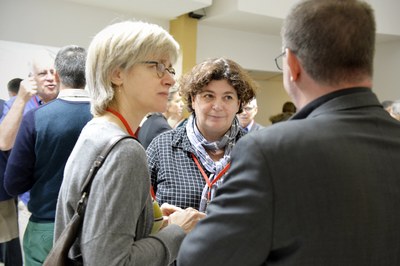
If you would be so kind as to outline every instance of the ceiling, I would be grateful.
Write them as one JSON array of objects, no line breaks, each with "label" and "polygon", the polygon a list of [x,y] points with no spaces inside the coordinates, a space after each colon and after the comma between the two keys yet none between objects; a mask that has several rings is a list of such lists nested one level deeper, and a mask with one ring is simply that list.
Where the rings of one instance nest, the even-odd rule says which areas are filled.
[{"label": "ceiling", "polygon": [[105,8],[126,13],[130,13],[147,16],[150,15],[154,18],[170,20],[174,19],[179,16],[197,10],[208,7],[212,5],[212,0],[66,0],[64,1],[74,2],[85,5]]},{"label": "ceiling", "polygon": [[192,12],[201,16],[199,24],[232,29],[272,35],[279,35],[283,19],[255,13],[251,11],[249,12],[239,8],[239,0],[213,0],[197,0],[111,0],[63,0],[69,2],[73,2],[89,6],[94,6],[127,13],[131,13],[159,19],[172,20],[181,15]]},{"label": "ceiling", "polygon": [[[77,3],[84,5],[110,9],[118,12],[131,13],[143,16],[150,16],[157,19],[172,20],[184,14],[188,14],[192,12],[197,15],[202,16],[198,23],[204,25],[222,28],[273,35],[279,35],[282,22],[282,19],[260,15],[239,11],[235,5],[228,5],[234,8],[226,8],[224,1],[229,1],[229,4],[236,4],[231,0],[214,0],[215,5],[212,0],[120,0],[64,0]],[[282,80],[282,76],[280,72],[255,71],[249,70],[250,75],[257,81],[261,81],[274,80],[278,81]]]},{"label": "ceiling", "polygon": [[[281,1],[277,2],[275,7],[271,7],[266,0],[253,0],[249,1],[237,0],[111,0],[63,0],[90,6],[94,6],[109,9],[126,13],[131,13],[144,16],[150,16],[157,19],[172,20],[183,14],[193,13],[200,16],[198,24],[216,27],[249,32],[272,35],[279,35],[283,20],[284,19],[265,14],[272,9],[279,13],[280,17],[284,17],[287,10],[283,10]],[[250,74],[257,80],[282,80],[282,75],[278,72],[250,71]],[[399,40],[400,36],[377,34],[377,41],[380,42],[394,40]],[[253,4],[253,10],[248,6]],[[260,10],[254,9],[254,7],[260,7]],[[286,2],[286,6],[291,5]]]},{"label": "ceiling", "polygon": [[[94,6],[127,13],[131,13],[159,19],[172,20],[181,15],[192,12],[203,16],[199,21],[200,24],[237,30],[272,35],[279,35],[284,17],[291,2],[295,3],[297,0],[281,0],[275,4],[279,7],[272,7],[268,5],[275,2],[272,0],[110,0],[63,0],[67,2],[73,2],[89,6]],[[378,34],[377,42],[393,40],[400,40],[400,36],[385,34]],[[246,8],[247,3],[252,3],[252,7]],[[257,5],[260,5],[260,10],[256,10]],[[275,12],[279,14],[276,15],[270,15]]]}]

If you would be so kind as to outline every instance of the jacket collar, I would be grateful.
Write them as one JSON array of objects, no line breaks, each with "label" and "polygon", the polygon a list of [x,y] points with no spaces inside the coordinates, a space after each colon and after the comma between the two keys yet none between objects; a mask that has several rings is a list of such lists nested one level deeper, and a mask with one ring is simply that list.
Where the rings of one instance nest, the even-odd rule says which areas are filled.
[{"label": "jacket collar", "polygon": [[310,116],[311,117],[317,116],[323,113],[342,110],[351,109],[368,106],[381,106],[376,96],[370,88],[362,87],[354,87],[340,90],[327,94],[316,99],[308,104],[304,107],[289,120],[293,120],[304,119]]}]

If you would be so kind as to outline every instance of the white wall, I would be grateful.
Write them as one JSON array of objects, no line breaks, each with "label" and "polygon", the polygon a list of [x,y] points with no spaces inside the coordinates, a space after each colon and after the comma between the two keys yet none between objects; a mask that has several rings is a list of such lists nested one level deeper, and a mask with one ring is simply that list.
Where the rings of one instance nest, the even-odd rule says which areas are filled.
[{"label": "white wall", "polygon": [[27,66],[31,53],[43,47],[57,50],[64,45],[75,44],[87,48],[93,36],[103,28],[113,22],[128,19],[142,20],[158,24],[169,31],[169,21],[153,19],[148,17],[138,16],[131,14],[126,14],[109,10],[80,5],[72,2],[66,2],[58,0],[0,0],[0,67],[1,71],[0,80],[0,98],[4,99],[8,99],[7,87],[7,82],[13,78],[18,77],[22,78],[26,77],[28,73]]},{"label": "white wall", "polygon": [[276,71],[276,67],[274,62],[274,58],[281,53],[281,38],[277,36],[272,36],[252,33],[205,26],[199,26],[198,29],[197,52],[197,63],[208,58],[224,56],[232,59],[241,64],[244,68],[253,70]]},{"label": "white wall", "polygon": [[377,28],[377,32],[383,34],[396,35],[400,35],[399,21],[400,19],[399,15],[400,5],[400,1],[396,0],[365,0],[370,4],[374,10],[376,20]]},{"label": "white wall", "polygon": [[70,44],[74,44],[86,47],[88,46],[92,37],[99,31],[106,26],[116,21],[130,19],[138,19],[156,23],[168,30],[169,28],[169,22],[164,20],[158,20],[147,17],[133,15],[100,8],[91,7],[73,3],[56,0],[0,0],[0,40],[21,42],[59,47]]},{"label": "white wall", "polygon": [[381,101],[386,100],[393,100],[400,99],[400,41],[393,41],[379,44],[376,51],[374,69],[374,84],[373,89],[378,96]]}]

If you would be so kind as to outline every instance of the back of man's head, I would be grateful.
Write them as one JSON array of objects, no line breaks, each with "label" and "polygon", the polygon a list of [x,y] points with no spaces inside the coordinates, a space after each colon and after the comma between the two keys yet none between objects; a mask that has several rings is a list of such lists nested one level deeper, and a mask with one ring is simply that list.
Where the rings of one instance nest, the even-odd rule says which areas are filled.
[{"label": "back of man's head", "polygon": [[55,67],[57,74],[60,78],[60,82],[66,87],[71,88],[84,88],[86,84],[85,73],[86,51],[84,48],[74,45],[70,45],[62,48],[57,54],[55,60]]},{"label": "back of man's head", "polygon": [[284,23],[282,30],[283,46],[289,49],[298,57],[307,73],[315,80],[320,83],[328,85],[337,85],[343,82],[358,82],[367,77],[371,77],[373,72],[373,61],[375,45],[375,20],[372,8],[365,2],[357,0],[306,0],[301,2],[293,8]]},{"label": "back of man's head", "polygon": [[294,102],[289,101],[287,102],[285,102],[282,107],[282,112],[285,113],[294,113],[296,112],[296,108],[294,104],[292,103]]},{"label": "back of man's head", "polygon": [[11,79],[7,84],[7,86],[10,98],[12,96],[13,96],[17,95],[19,90],[20,84],[22,80],[21,78],[13,78],[15,79]]}]

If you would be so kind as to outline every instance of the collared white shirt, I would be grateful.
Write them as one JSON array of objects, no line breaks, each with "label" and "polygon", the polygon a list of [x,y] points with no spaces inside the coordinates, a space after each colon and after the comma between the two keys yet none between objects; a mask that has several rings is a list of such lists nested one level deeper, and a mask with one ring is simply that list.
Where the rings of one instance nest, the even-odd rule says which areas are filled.
[{"label": "collared white shirt", "polygon": [[255,121],[254,122],[254,118],[251,122],[252,123],[249,123],[247,127],[244,129],[248,131],[246,132],[250,132],[250,131]]},{"label": "collared white shirt", "polygon": [[87,91],[83,89],[61,89],[57,97],[59,99],[70,101],[88,102],[90,99],[88,91]]}]

